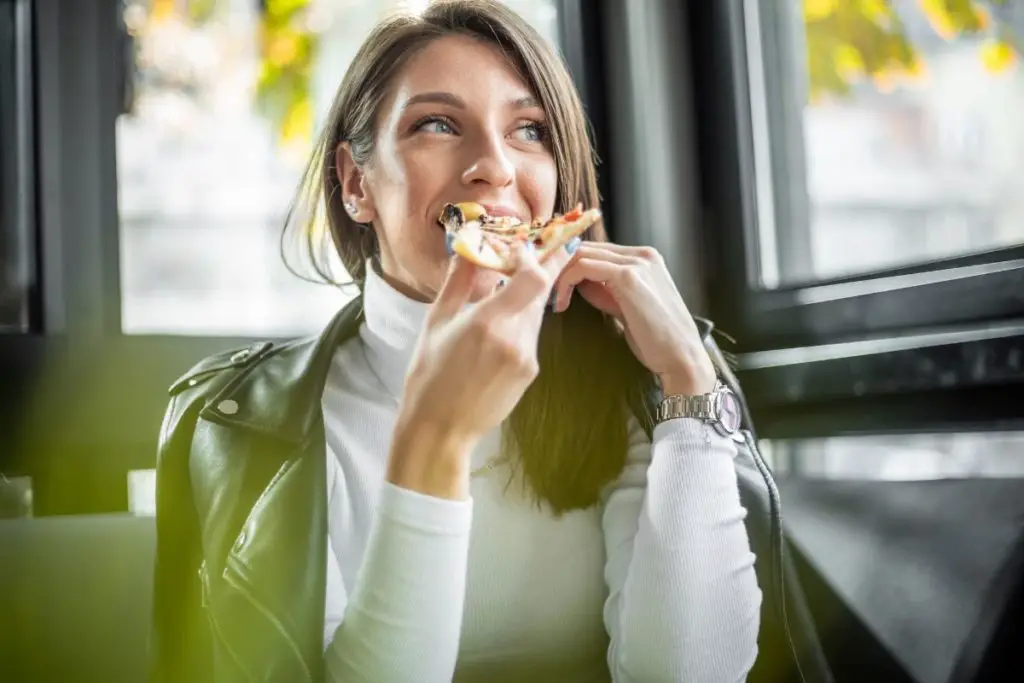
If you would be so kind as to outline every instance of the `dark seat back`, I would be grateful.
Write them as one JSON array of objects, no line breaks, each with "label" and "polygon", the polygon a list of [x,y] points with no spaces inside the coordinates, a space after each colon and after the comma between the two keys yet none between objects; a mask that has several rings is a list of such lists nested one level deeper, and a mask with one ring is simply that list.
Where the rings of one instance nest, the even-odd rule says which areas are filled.
[{"label": "dark seat back", "polygon": [[154,519],[124,515],[98,515],[0,520],[0,680],[21,683],[49,682],[102,683],[141,682],[145,679],[153,571]]}]

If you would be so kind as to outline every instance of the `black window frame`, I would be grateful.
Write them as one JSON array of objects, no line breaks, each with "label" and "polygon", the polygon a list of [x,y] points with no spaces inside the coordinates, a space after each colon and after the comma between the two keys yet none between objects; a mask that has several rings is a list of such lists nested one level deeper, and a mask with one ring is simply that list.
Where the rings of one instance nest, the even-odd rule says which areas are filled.
[{"label": "black window frame", "polygon": [[[35,210],[32,223],[33,243],[38,245],[38,318],[30,331],[0,336],[0,434],[10,435],[0,447],[0,474],[32,477],[35,516],[127,511],[127,472],[155,467],[157,435],[169,398],[166,390],[174,380],[202,358],[225,349],[246,346],[257,339],[282,340],[264,336],[192,336],[122,333],[116,134],[116,122],[130,87],[131,44],[122,21],[121,0],[19,0],[30,5],[34,48],[32,52]],[[584,95],[600,157],[606,149],[598,42],[594,37],[597,23],[594,4],[583,0],[557,0],[561,51]],[[607,179],[600,179],[602,194],[607,198]]]},{"label": "black window frame", "polygon": [[4,277],[9,279],[0,292],[0,334],[26,333],[38,328],[38,313],[37,260],[34,229],[35,207],[33,126],[34,108],[32,63],[33,41],[30,0],[0,0],[5,46],[10,52],[4,54],[0,82],[0,228],[3,232],[1,257],[4,261]]},{"label": "black window frame", "polygon": [[[809,232],[803,163],[800,72],[789,65],[800,50],[803,26],[799,11],[772,12],[798,3],[769,0],[720,0],[689,4],[703,202],[710,268],[708,286],[711,316],[735,340],[741,379],[764,438],[801,438],[844,434],[1024,428],[1024,245],[812,283],[783,284],[776,289],[761,288],[757,253],[758,207],[754,126],[759,107],[771,130],[770,149],[775,227],[793,231],[796,244]],[[756,12],[767,84],[764,101],[753,100],[749,36]]]}]

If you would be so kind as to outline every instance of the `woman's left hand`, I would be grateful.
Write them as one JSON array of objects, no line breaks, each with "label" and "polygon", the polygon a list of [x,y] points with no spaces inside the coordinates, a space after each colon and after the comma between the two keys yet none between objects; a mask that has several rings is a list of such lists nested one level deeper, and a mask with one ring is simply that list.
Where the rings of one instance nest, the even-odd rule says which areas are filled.
[{"label": "woman's left hand", "polygon": [[714,389],[717,380],[714,366],[704,346],[695,322],[673,281],[660,254],[652,247],[636,247],[583,241],[556,281],[554,310],[559,313],[568,307],[574,290],[593,306],[618,320],[623,327],[626,339],[637,359],[660,380],[665,395],[683,394],[694,395],[708,393]]}]

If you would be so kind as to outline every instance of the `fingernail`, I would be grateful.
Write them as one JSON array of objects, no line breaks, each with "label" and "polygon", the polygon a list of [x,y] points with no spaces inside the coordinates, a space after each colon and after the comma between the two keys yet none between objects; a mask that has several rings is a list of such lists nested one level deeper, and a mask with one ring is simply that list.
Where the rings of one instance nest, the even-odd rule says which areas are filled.
[{"label": "fingernail", "polygon": [[566,302],[564,306],[558,307],[557,306],[553,309],[555,313],[561,313],[565,311],[568,307],[571,302],[572,297],[574,290],[574,286],[570,286],[566,293],[565,302]]},{"label": "fingernail", "polygon": [[582,241],[580,237],[576,236],[569,241],[565,246],[565,248],[569,255],[573,255],[578,249]]},{"label": "fingernail", "polygon": [[454,255],[455,253],[453,246],[454,239],[455,237],[454,233],[446,232],[445,238],[446,244],[446,249],[449,256]]}]

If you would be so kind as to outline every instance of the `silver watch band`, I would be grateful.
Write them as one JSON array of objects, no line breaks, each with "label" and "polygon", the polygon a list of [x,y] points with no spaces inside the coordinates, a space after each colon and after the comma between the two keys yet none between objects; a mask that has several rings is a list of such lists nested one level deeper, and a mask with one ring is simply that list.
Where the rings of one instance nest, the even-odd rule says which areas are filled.
[{"label": "silver watch band", "polygon": [[672,419],[688,417],[706,421],[718,419],[716,400],[723,383],[719,380],[711,393],[699,395],[673,395],[665,397],[658,406],[656,413],[656,424]]}]

